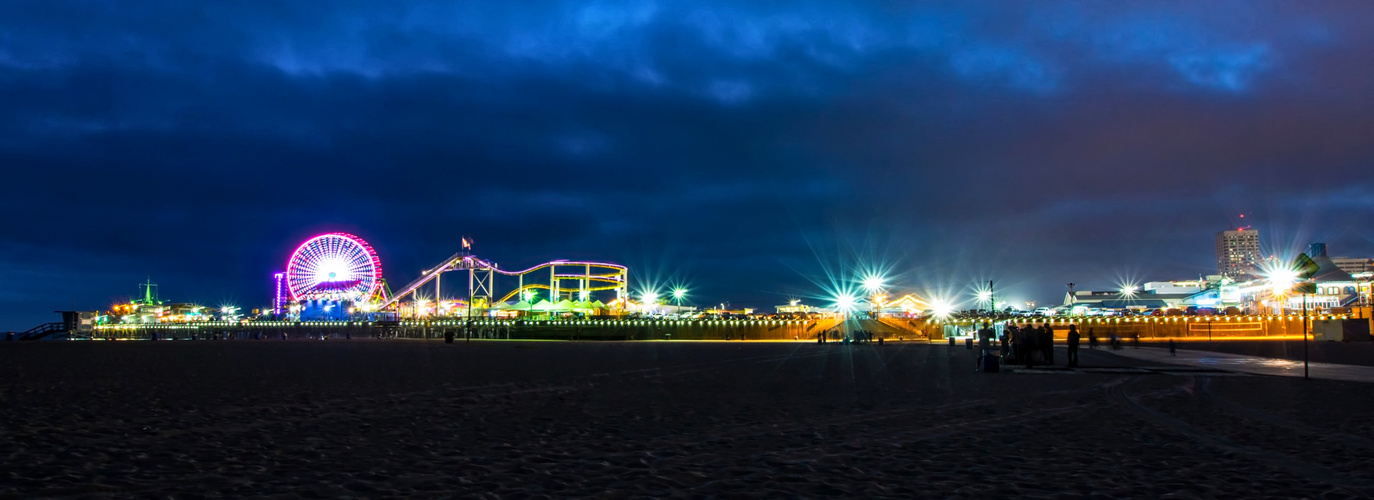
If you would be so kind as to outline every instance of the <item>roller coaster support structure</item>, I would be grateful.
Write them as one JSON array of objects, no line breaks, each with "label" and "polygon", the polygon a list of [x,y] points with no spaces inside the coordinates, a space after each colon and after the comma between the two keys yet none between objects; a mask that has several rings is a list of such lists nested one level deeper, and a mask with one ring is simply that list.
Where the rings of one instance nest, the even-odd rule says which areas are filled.
[{"label": "roller coaster support structure", "polygon": [[[397,304],[408,294],[414,303],[419,289],[430,281],[435,281],[435,300],[442,299],[440,286],[442,273],[466,270],[468,275],[468,314],[475,308],[491,308],[493,301],[502,302],[519,295],[527,289],[546,288],[550,289],[550,300],[557,302],[563,292],[563,281],[575,280],[577,284],[576,300],[586,300],[592,292],[615,290],[618,300],[629,300],[628,268],[617,264],[599,262],[558,260],[545,263],[520,271],[503,271],[495,264],[460,251],[423,272],[421,277],[393,294],[380,304],[379,309],[385,309]],[[518,277],[518,288],[496,299],[494,278],[496,274]],[[546,267],[550,269],[548,285],[525,280],[525,276]],[[577,271],[570,273],[558,273],[559,267],[576,267]]]}]

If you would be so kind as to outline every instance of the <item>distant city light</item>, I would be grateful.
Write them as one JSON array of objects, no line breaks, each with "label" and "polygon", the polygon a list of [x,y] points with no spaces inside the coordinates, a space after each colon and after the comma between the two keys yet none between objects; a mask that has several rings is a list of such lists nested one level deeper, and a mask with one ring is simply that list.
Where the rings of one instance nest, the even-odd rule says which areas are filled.
[{"label": "distant city light", "polygon": [[683,298],[687,292],[687,290],[683,288],[675,288],[672,293],[673,298],[679,300]]}]

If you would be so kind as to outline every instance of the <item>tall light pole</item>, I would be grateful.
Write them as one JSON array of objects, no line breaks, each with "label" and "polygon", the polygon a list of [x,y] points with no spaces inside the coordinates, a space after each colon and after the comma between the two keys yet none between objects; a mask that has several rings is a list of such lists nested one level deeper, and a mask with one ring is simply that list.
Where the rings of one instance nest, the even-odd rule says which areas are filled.
[{"label": "tall light pole", "polygon": [[989,280],[988,285],[988,289],[989,299],[993,313],[994,318],[998,317],[997,316],[997,304],[995,298],[995,293],[994,282],[991,280]]},{"label": "tall light pole", "polygon": [[[656,310],[657,293],[650,291],[646,291],[641,294],[642,310],[641,312],[647,315],[651,311]],[[655,305],[651,308],[650,304],[654,304]]]},{"label": "tall light pole", "polygon": [[862,284],[865,290],[869,292],[871,303],[877,310],[870,310],[870,315],[875,318],[881,313],[881,306],[880,301],[881,291],[885,281],[884,277],[880,275],[870,275],[864,279]]},{"label": "tall light pole", "polygon": [[1304,358],[1304,379],[1309,379],[1308,346],[1308,330],[1307,307],[1307,294],[1304,289],[1302,294],[1303,300],[1302,308],[1303,312],[1303,336]]},{"label": "tall light pole", "polygon": [[844,314],[848,313],[853,307],[855,300],[853,296],[847,293],[843,293],[835,298],[835,303],[837,307],[837,312]]},{"label": "tall light pole", "polygon": [[1278,267],[1269,271],[1269,279],[1275,295],[1281,297],[1281,302],[1286,302],[1287,294],[1292,291],[1296,291],[1302,294],[1302,328],[1304,359],[1304,379],[1309,378],[1308,347],[1308,331],[1307,294],[1315,291],[1315,285],[1309,281],[1320,267],[1304,253],[1299,255],[1293,262],[1286,267]]}]

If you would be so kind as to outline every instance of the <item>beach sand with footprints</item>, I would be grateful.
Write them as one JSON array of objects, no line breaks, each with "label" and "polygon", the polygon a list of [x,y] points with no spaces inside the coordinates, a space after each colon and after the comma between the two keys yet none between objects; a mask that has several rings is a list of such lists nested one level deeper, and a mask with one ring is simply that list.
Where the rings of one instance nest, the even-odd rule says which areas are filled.
[{"label": "beach sand with footprints", "polygon": [[791,496],[924,497],[1354,498],[1373,495],[1374,393],[1367,384],[1160,370],[1102,352],[1084,352],[1081,371],[975,373],[972,351],[940,345],[897,343],[878,345],[721,342],[474,342],[333,341],[43,342],[0,344],[0,497],[318,497],[453,496],[540,497]]}]

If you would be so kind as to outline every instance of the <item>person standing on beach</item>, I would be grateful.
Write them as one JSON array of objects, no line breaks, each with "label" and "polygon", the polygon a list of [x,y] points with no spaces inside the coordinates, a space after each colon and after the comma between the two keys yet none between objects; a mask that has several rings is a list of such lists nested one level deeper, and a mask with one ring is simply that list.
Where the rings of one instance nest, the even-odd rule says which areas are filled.
[{"label": "person standing on beach", "polygon": [[1019,357],[1022,347],[1019,329],[1015,324],[1008,322],[1004,328],[1004,336],[1010,343],[1011,350],[1006,351],[1008,365],[1019,361]]},{"label": "person standing on beach", "polygon": [[1008,332],[1005,328],[999,338],[1000,342],[1001,350],[1001,354],[1004,360],[1009,359],[1008,340]]},{"label": "person standing on beach", "polygon": [[1027,369],[1033,368],[1033,364],[1037,346],[1037,332],[1033,325],[1028,323],[1022,327],[1021,332],[1023,339],[1023,344],[1024,348],[1018,349],[1022,354]]},{"label": "person standing on beach", "polygon": [[1050,324],[1047,320],[1039,329],[1039,337],[1038,341],[1045,363],[1053,366],[1054,362],[1053,356],[1054,352],[1054,346],[1053,331]]},{"label": "person standing on beach", "polygon": [[1070,324],[1067,336],[1067,365],[1070,367],[1078,367],[1079,354],[1078,352],[1080,339],[1080,335],[1075,324]]},{"label": "person standing on beach", "polygon": [[1094,332],[1093,328],[1089,328],[1088,334],[1089,340],[1090,349],[1097,350],[1098,342],[1097,337]]},{"label": "person standing on beach", "polygon": [[976,361],[975,371],[982,371],[984,367],[984,359],[988,354],[994,334],[989,322],[984,321],[982,328],[978,330],[977,334],[979,343],[979,352]]}]

